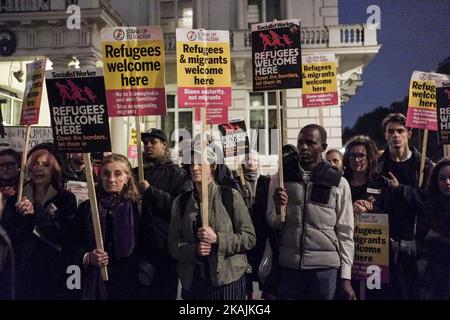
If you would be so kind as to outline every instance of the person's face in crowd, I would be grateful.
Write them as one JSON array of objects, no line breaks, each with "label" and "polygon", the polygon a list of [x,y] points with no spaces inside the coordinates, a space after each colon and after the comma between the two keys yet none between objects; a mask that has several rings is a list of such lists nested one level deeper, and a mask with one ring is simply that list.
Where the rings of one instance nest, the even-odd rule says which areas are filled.
[{"label": "person's face in crowd", "polygon": [[246,157],[245,166],[248,171],[254,172],[258,170],[259,162],[258,155],[254,153],[251,153]]},{"label": "person's face in crowd", "polygon": [[105,164],[102,168],[100,178],[101,176],[101,181],[103,189],[108,193],[118,193],[122,191],[129,179],[129,175],[126,164],[122,162],[118,161],[114,161]]},{"label": "person's face in crowd", "polygon": [[149,138],[144,141],[144,151],[147,158],[151,160],[163,158],[166,152],[166,143],[161,140],[161,139],[153,137]]},{"label": "person's face in crowd", "polygon": [[[191,178],[194,183],[201,183],[202,179],[202,165],[200,164],[191,164],[190,167],[190,172]],[[204,165],[205,169],[207,171],[206,173],[208,177],[208,181],[209,183],[212,179],[212,176],[213,170],[212,170],[210,165]]]},{"label": "person's face in crowd", "polygon": [[84,158],[82,153],[72,153],[71,156],[72,161],[78,165],[80,166],[84,165]]},{"label": "person's face in crowd", "polygon": [[320,131],[314,128],[310,128],[299,134],[297,142],[297,145],[299,156],[300,165],[305,169],[312,169],[320,162],[321,158],[321,154],[326,146],[322,145],[321,140]]},{"label": "person's face in crowd", "polygon": [[50,184],[52,178],[53,172],[53,168],[51,164],[50,157],[45,154],[36,158],[36,160],[31,164],[30,171],[30,176],[32,181],[36,185],[46,186]]},{"label": "person's face in crowd", "polygon": [[362,173],[366,171],[367,169],[367,151],[365,147],[361,145],[356,145],[351,148],[349,155],[349,165],[352,172],[357,172]]},{"label": "person's face in crowd", "polygon": [[438,179],[438,184],[440,192],[444,195],[449,196],[450,196],[450,166],[444,166],[439,170]]},{"label": "person's face in crowd", "polygon": [[332,152],[326,155],[326,160],[330,162],[332,166],[336,168],[340,171],[342,170],[342,167],[343,163],[342,158],[339,153],[336,152]]},{"label": "person's face in crowd", "polygon": [[3,155],[5,156],[0,156],[0,180],[11,180],[17,178],[18,174],[18,165],[14,158],[15,157],[13,157],[9,155]]},{"label": "person's face in crowd", "polygon": [[412,131],[407,129],[405,126],[397,122],[390,122],[386,124],[385,134],[385,138],[390,148],[397,149],[402,149],[408,146],[408,141],[411,137]]}]

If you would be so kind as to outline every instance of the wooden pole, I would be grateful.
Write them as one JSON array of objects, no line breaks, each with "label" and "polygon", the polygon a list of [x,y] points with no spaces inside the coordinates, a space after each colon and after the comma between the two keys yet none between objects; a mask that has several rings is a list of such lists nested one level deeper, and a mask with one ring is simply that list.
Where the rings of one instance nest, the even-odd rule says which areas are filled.
[{"label": "wooden pole", "polygon": [[445,158],[449,158],[450,156],[450,145],[443,145],[444,156]]},{"label": "wooden pole", "polygon": [[[278,169],[279,179],[279,186],[280,188],[284,188],[284,178],[283,165],[282,142],[282,134],[281,113],[280,90],[276,90],[276,103],[277,107],[276,112],[276,117],[278,133],[278,165],[279,171]],[[282,207],[280,212],[281,216],[281,222],[284,222],[286,217],[286,212],[285,207]]]},{"label": "wooden pole", "polygon": [[200,111],[201,113],[201,151],[200,149],[201,155],[202,176],[201,189],[202,195],[201,204],[202,224],[203,228],[209,225],[208,214],[208,180],[207,171],[206,167],[210,165],[207,161],[206,148],[206,139],[205,134],[207,129],[206,122],[206,107],[202,107]]},{"label": "wooden pole", "polygon": [[[90,204],[95,237],[96,245],[97,250],[104,252],[103,241],[99,216],[96,195],[93,177],[91,161],[89,153],[84,153],[85,171],[87,180],[89,197]],[[106,266],[102,266],[100,269],[103,281],[108,281],[108,272]]]},{"label": "wooden pole", "polygon": [[141,145],[141,131],[140,124],[141,120],[140,115],[136,115],[135,117],[136,135],[137,154],[138,162],[138,172],[139,182],[143,182],[144,180],[143,159],[143,157]]},{"label": "wooden pole", "polygon": [[427,149],[428,133],[428,129],[424,129],[424,133],[422,145],[421,160],[420,165],[419,182],[418,187],[421,188],[423,183],[424,170],[426,155]]},{"label": "wooden pole", "polygon": [[21,199],[23,195],[23,188],[26,170],[26,166],[28,149],[30,134],[31,127],[30,126],[26,126],[25,133],[25,141],[24,150],[22,155],[19,180],[18,188],[18,192],[17,203],[20,202]]},{"label": "wooden pole", "polygon": [[359,284],[360,286],[360,295],[359,299],[362,300],[366,300],[366,280],[360,280]]}]

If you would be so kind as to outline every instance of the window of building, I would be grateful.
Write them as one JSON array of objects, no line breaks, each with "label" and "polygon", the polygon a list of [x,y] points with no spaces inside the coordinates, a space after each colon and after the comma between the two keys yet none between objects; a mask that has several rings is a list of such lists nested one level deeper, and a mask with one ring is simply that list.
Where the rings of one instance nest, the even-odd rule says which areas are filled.
[{"label": "window of building", "polygon": [[5,91],[1,92],[0,91],[1,110],[3,122],[4,125],[19,125],[20,121],[21,110],[22,100],[17,98],[15,94]]},{"label": "window of building", "polygon": [[193,116],[191,108],[178,108],[178,106],[175,95],[167,95],[167,115],[161,118],[161,128],[165,133],[169,141],[168,142],[169,147],[174,148],[178,143],[180,135],[186,137],[187,133],[192,134],[192,128]]},{"label": "window of building", "polygon": [[175,33],[176,28],[184,28],[193,29],[193,5],[192,0],[161,0],[161,26],[164,33]]},{"label": "window of building", "polygon": [[251,147],[257,150],[262,155],[268,155],[277,154],[276,105],[276,97],[275,92],[251,92],[250,94],[250,139]]}]

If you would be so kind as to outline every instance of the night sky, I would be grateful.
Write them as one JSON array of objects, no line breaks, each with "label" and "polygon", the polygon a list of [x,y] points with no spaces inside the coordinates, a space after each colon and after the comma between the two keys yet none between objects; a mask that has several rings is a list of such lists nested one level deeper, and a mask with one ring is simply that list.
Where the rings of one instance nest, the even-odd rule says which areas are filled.
[{"label": "night sky", "polygon": [[440,62],[450,55],[450,0],[339,0],[339,24],[365,23],[370,14],[365,13],[369,5],[378,5],[381,10],[381,28],[378,32],[378,43],[382,45],[379,52],[364,70],[363,75],[364,85],[357,90],[357,94],[350,99],[343,107],[343,126],[353,126],[359,116],[379,106],[389,107],[392,102],[402,100],[408,93],[410,78],[413,70],[426,71],[433,71]]}]

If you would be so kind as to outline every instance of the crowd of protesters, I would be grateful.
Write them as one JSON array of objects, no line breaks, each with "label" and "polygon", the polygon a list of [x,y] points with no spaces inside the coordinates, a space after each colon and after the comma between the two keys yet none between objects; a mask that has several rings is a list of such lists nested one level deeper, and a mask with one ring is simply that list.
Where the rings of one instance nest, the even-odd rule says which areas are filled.
[{"label": "crowd of protesters", "polygon": [[[365,290],[364,299],[450,299],[450,159],[443,159],[435,165],[427,158],[421,174],[421,155],[410,143],[411,133],[402,114],[390,114],[380,123],[386,139],[386,148],[381,154],[369,136],[356,136],[348,141],[343,152],[327,148],[327,133],[323,127],[313,124],[303,127],[298,134],[297,146],[283,145],[284,186],[280,188],[278,174],[266,176],[261,173],[258,153],[251,149],[234,175],[223,161],[223,152],[211,139],[207,139],[206,157],[208,164],[203,166],[194,140],[189,162],[184,161],[188,148],[173,162],[164,131],[152,129],[142,134],[144,166],[144,180],[139,182],[138,172],[125,156],[117,154],[96,155],[94,163],[95,186],[104,250],[97,249],[89,199],[78,206],[75,195],[65,189],[66,181],[87,181],[83,154],[59,155],[51,144],[36,145],[27,155],[27,178],[23,186],[23,196],[18,200],[20,156],[12,149],[0,150],[0,299],[128,299],[173,300],[177,298],[179,283],[181,283],[181,298],[189,300],[250,300],[255,298],[254,286],[259,286],[263,300],[341,299],[353,300],[362,297],[360,282],[351,279],[356,244],[354,240],[355,216],[366,213],[385,213],[389,219],[389,283],[382,283],[381,289]],[[206,170],[208,182],[208,225],[202,222],[202,170]],[[68,266],[79,266],[81,285],[75,289],[67,286]],[[102,281],[101,270],[107,268],[110,280]]]}]

